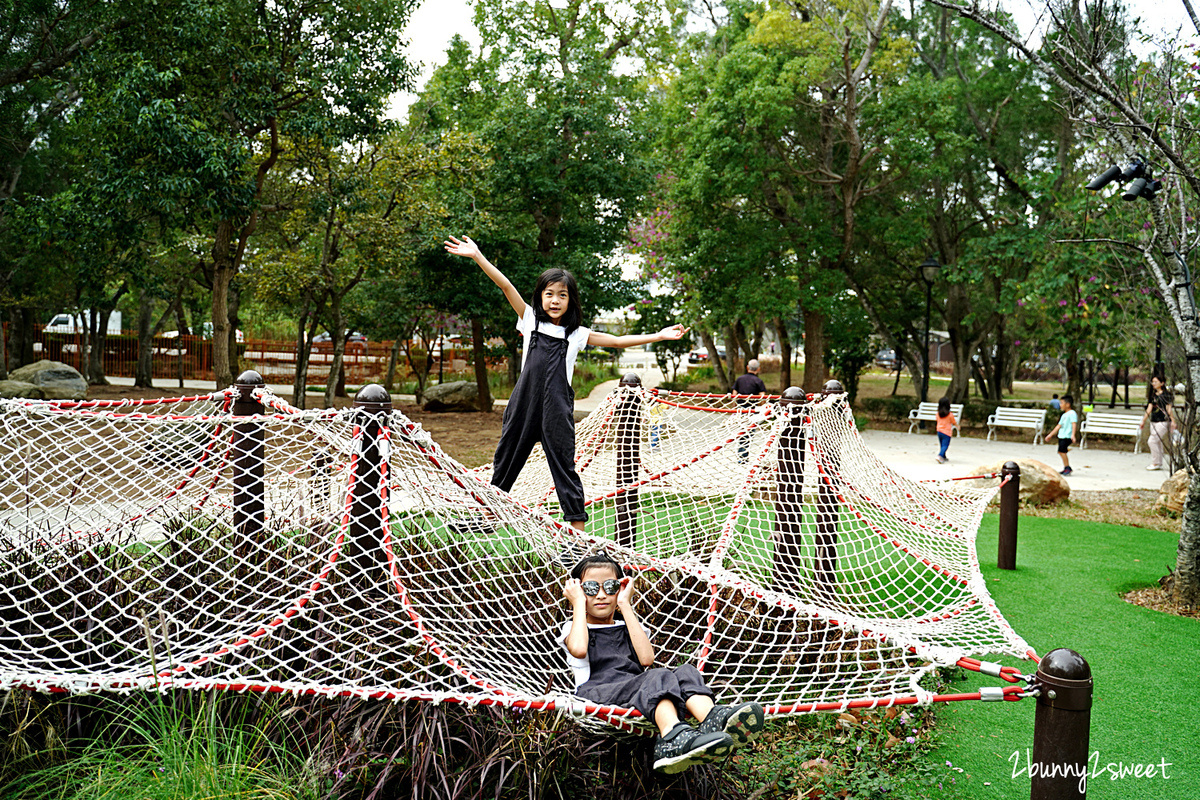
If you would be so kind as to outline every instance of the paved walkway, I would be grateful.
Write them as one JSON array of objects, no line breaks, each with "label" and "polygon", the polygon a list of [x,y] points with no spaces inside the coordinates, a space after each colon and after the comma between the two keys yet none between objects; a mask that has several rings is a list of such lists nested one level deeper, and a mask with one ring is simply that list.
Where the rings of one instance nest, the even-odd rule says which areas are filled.
[{"label": "paved walkway", "polygon": [[[949,462],[945,465],[936,463],[937,439],[933,432],[911,433],[867,429],[862,435],[868,446],[885,464],[917,480],[959,477],[974,474],[974,468],[999,461],[1021,458],[1033,458],[1059,469],[1061,465],[1055,446],[1050,444],[1033,445],[1029,442],[987,441],[982,434],[954,438],[948,452]],[[1150,456],[1145,452],[1134,456],[1132,441],[1121,444],[1119,450],[1071,449],[1070,458],[1074,472],[1068,479],[1073,489],[1081,490],[1138,489],[1157,489],[1170,474],[1166,471],[1146,471]],[[654,388],[665,378],[655,365],[622,358],[622,372],[636,372],[647,388]],[[577,398],[575,406],[578,412],[590,413],[619,383],[619,378],[598,385],[587,398]],[[214,390],[211,382],[185,382],[185,389],[198,392]],[[281,397],[290,398],[291,386],[268,386]],[[396,395],[392,398],[399,403],[414,403],[413,395]],[[132,385],[132,379],[111,378],[111,383]],[[158,382],[162,389],[178,385],[173,382]],[[497,401],[498,407],[506,401]]]}]

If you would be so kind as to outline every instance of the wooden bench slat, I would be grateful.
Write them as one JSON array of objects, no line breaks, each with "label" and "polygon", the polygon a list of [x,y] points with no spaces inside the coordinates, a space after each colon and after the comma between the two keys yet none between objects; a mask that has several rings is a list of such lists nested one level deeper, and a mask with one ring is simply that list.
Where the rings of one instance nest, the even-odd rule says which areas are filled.
[{"label": "wooden bench slat", "polygon": [[987,422],[989,429],[987,439],[992,440],[995,435],[995,428],[999,426],[1029,428],[1034,431],[1034,445],[1040,444],[1043,435],[1046,413],[1046,409],[1033,409],[1009,407],[997,407],[996,412],[989,417]]},{"label": "wooden bench slat", "polygon": [[1140,453],[1141,437],[1141,417],[1133,415],[1098,412],[1088,412],[1080,425],[1080,448],[1086,448],[1086,437],[1088,433],[1094,433],[1133,436],[1135,441],[1134,454]]}]

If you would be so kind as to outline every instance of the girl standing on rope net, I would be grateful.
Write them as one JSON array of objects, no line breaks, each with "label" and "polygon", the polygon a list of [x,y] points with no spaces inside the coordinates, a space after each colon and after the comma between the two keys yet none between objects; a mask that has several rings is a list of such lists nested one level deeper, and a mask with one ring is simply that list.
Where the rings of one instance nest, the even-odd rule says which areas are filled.
[{"label": "girl standing on rope net", "polygon": [[[737,746],[750,743],[764,727],[764,710],[759,704],[717,705],[700,672],[689,663],[675,668],[653,668],[655,652],[633,608],[633,584],[623,567],[604,551],[581,559],[564,583],[563,594],[572,604],[572,619],[563,625],[558,639],[566,649],[576,686],[575,695],[605,705],[633,707],[657,726],[659,733],[654,746],[654,769],[670,774],[680,772],[695,764],[723,759]],[[699,722],[696,728],[680,720],[690,714]],[[617,611],[623,616],[621,620],[614,619]]]},{"label": "girl standing on rope net", "polygon": [[486,275],[500,288],[519,318],[517,329],[524,338],[522,370],[504,413],[501,437],[495,453],[491,483],[509,493],[536,443],[541,442],[565,520],[582,532],[587,518],[583,486],[575,467],[574,395],[571,380],[577,355],[585,345],[622,348],[681,338],[688,330],[677,324],[653,334],[616,336],[584,328],[576,280],[570,272],[557,268],[548,269],[538,278],[530,304],[526,302],[508,278],[484,257],[476,243],[466,236],[460,240],[452,236],[444,245],[448,253],[473,259]]}]

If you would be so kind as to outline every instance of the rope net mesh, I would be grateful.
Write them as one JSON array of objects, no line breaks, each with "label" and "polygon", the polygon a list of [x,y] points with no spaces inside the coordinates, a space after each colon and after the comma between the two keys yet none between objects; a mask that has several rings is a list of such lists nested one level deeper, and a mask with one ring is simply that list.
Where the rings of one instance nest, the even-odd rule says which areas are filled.
[{"label": "rope net mesh", "polygon": [[450,457],[408,417],[381,407],[301,411],[261,389],[163,401],[64,402],[4,401],[0,407],[0,609],[7,634],[0,642],[0,686],[77,692],[225,688],[560,708],[598,725],[646,725],[631,709],[598,707],[577,698],[557,635],[571,614],[560,587],[571,566],[584,554],[605,548],[636,576],[637,605],[662,665],[696,664],[722,699],[756,700],[773,713],[929,699],[917,682],[935,667],[987,652],[1026,657],[1030,650],[997,611],[980,577],[974,543],[981,515],[994,490],[916,483],[885,467],[863,446],[842,396],[741,406],[727,398],[659,393],[621,386],[578,426],[576,458],[591,514],[586,536],[556,521],[557,501],[544,457],[537,449],[510,495],[488,485],[488,468],[469,470]]}]

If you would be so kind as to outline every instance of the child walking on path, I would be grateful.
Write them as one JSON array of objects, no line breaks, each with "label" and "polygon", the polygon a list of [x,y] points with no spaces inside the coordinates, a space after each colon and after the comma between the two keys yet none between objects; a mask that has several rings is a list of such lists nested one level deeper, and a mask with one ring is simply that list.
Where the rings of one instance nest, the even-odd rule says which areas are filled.
[{"label": "child walking on path", "polygon": [[1064,468],[1059,473],[1065,476],[1072,475],[1072,470],[1069,462],[1068,451],[1070,446],[1076,442],[1078,415],[1073,409],[1073,398],[1069,393],[1060,398],[1062,413],[1057,424],[1044,439],[1048,442],[1057,435],[1058,449]]},{"label": "child walking on path", "polygon": [[1151,378],[1148,394],[1148,403],[1139,428],[1144,428],[1148,419],[1152,428],[1147,442],[1151,453],[1151,462],[1147,470],[1161,470],[1166,442],[1169,441],[1170,432],[1177,427],[1173,411],[1172,395],[1166,388],[1164,377],[1155,373]]},{"label": "child walking on path", "polygon": [[[563,625],[559,639],[568,652],[568,663],[574,675],[576,695],[603,705],[633,707],[655,723],[660,733],[654,745],[654,769],[669,773],[681,772],[694,764],[724,758],[734,747],[750,743],[763,728],[764,712],[758,703],[742,703],[735,706],[714,704],[713,695],[697,669],[688,663],[675,668],[653,668],[654,650],[634,610],[632,581],[620,564],[603,551],[579,561],[564,584],[563,593],[572,605],[572,619]],[[680,720],[689,714],[699,722],[696,728]],[[619,610],[623,619],[614,619]]]},{"label": "child walking on path", "polygon": [[950,398],[944,397],[939,400],[938,407],[938,417],[936,425],[937,434],[940,445],[940,450],[936,458],[938,462],[943,464],[947,462],[946,454],[951,441],[953,428],[958,423],[951,411]]},{"label": "child walking on path", "polygon": [[622,348],[682,337],[688,331],[681,324],[665,328],[656,334],[616,336],[584,328],[575,276],[563,269],[548,269],[539,277],[530,303],[526,302],[510,281],[484,257],[477,245],[468,237],[449,239],[444,248],[451,254],[471,258],[502,291],[518,317],[517,328],[524,338],[521,373],[504,413],[501,436],[494,456],[492,483],[506,492],[510,491],[536,443],[541,442],[565,520],[582,532],[587,518],[582,482],[575,468],[574,392],[570,384],[577,355],[585,345]]}]

